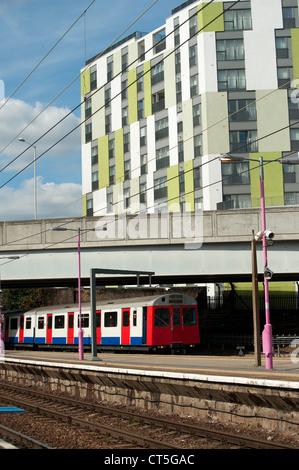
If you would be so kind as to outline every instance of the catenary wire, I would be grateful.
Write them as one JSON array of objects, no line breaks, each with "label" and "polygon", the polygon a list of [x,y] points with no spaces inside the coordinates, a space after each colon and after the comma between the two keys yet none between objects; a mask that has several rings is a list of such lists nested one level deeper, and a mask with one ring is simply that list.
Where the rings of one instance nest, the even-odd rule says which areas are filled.
[{"label": "catenary wire", "polygon": [[4,102],[0,107],[0,112],[8,102],[17,92],[27,80],[37,69],[56,47],[64,38],[69,32],[86,13],[89,9],[95,2],[97,0],[93,0],[85,10],[65,32],[59,39],[50,49],[45,55],[37,64],[33,69],[18,86],[14,91]]},{"label": "catenary wire", "polygon": [[[263,138],[257,139],[257,141],[262,139],[268,137],[269,135],[265,136],[261,137]],[[214,160],[212,160],[207,162],[204,164],[210,163]],[[251,101],[248,106],[249,106],[255,101]],[[271,135],[275,133],[281,131],[279,130],[275,132],[270,134]],[[269,93],[270,94],[276,91],[277,90],[274,90]],[[137,195],[129,196],[132,197],[138,195],[139,193],[135,194]],[[211,185],[214,184],[219,183],[217,182],[213,183],[211,183]],[[189,171],[183,172],[186,173],[192,170],[188,170]],[[241,110],[241,109],[237,111],[238,112],[242,111]],[[236,152],[240,149],[236,150],[234,151]],[[179,177],[177,176],[173,177],[175,178]],[[286,126],[286,129],[288,127],[290,126]],[[207,24],[206,26],[203,28],[206,28]],[[285,128],[281,129],[281,130],[285,129]],[[185,195],[187,194],[189,193],[185,193]],[[146,189],[149,190],[150,188]],[[234,2],[237,3],[239,2]],[[292,124],[293,125],[296,123]],[[193,167],[192,169],[193,172]],[[246,172],[248,171],[247,169]],[[234,112],[233,114],[235,114]],[[226,117],[225,119],[227,119]],[[222,181],[221,179],[220,181]]]},{"label": "catenary wire", "polygon": [[[10,145],[39,117],[64,93],[81,75],[81,72],[43,109],[42,109],[40,113],[33,118],[13,139],[0,151],[0,155]],[[137,18],[117,37],[111,42],[99,56],[103,55],[117,40],[131,28],[134,24],[158,2],[158,0],[156,0]],[[48,133],[52,130],[77,109],[79,108],[77,106],[54,126],[51,128],[43,135],[32,144],[33,145],[36,143]],[[26,152],[30,146],[0,169],[0,173],[7,168]],[[81,16],[84,15],[87,10],[85,10]]]}]

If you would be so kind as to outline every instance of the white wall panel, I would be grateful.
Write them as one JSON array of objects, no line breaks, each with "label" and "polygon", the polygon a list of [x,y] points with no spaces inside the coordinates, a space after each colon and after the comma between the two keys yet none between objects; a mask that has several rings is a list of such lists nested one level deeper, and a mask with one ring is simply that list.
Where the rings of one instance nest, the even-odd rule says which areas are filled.
[{"label": "white wall panel", "polygon": [[83,144],[82,147],[81,161],[82,171],[82,194],[86,194],[92,191],[91,182],[91,143],[87,143],[89,144]]}]

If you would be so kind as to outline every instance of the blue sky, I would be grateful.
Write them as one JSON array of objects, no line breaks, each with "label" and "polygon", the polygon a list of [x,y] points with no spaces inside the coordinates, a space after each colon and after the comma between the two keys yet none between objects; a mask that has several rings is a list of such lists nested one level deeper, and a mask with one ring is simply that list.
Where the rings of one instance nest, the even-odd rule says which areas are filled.
[{"label": "blue sky", "polygon": [[[153,4],[155,0],[140,0],[136,2],[128,0],[95,0],[86,13],[84,21],[82,17],[5,105],[1,95],[4,84],[5,100],[10,96],[84,11],[88,8],[93,0],[1,0],[0,5],[0,95],[0,189],[1,193],[0,220],[34,219],[33,188],[33,165],[22,171],[33,159],[33,148],[26,150],[29,145],[19,142],[19,137],[23,137],[30,143],[36,142],[37,156],[47,152],[37,160],[38,218],[53,217],[69,217],[81,215],[81,166],[80,129],[71,133],[69,137],[48,151],[50,147],[80,123],[80,107],[59,125],[49,132],[51,128],[80,103],[80,81],[79,77],[59,98],[52,102],[79,74],[85,60],[85,44],[87,60],[101,52],[147,9]],[[158,0],[146,14],[125,33],[124,37],[135,31],[149,32],[165,23],[165,18],[171,15],[171,10],[184,2],[172,0]],[[86,26],[86,44],[84,32],[84,22]],[[43,111],[51,103],[49,107]]]}]

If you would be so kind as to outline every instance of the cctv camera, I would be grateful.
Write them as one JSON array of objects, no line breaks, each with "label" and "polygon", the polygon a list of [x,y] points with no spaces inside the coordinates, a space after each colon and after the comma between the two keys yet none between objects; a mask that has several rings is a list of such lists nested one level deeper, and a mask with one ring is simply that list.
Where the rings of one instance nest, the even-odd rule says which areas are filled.
[{"label": "cctv camera", "polygon": [[268,231],[267,229],[264,233],[266,237],[266,238],[271,240],[273,239],[275,235],[273,231],[268,229]]},{"label": "cctv camera", "polygon": [[272,279],[273,273],[274,275],[273,271],[271,271],[267,266],[264,271],[264,278],[269,280]]},{"label": "cctv camera", "polygon": [[261,241],[263,236],[263,233],[264,232],[260,231],[255,235],[255,239],[258,243],[259,242]]}]

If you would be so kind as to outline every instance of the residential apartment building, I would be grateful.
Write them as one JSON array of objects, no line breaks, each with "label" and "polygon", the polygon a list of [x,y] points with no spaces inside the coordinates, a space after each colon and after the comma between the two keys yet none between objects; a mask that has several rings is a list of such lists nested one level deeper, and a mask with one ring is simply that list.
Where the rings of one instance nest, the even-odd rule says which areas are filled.
[{"label": "residential apartment building", "polygon": [[[111,213],[162,212],[227,209],[256,207],[260,205],[258,164],[251,160],[220,162],[219,155],[227,153],[237,157],[257,159],[262,155],[265,160],[293,159],[299,155],[299,35],[298,0],[251,0],[202,2],[189,0],[172,11],[165,24],[149,33],[135,33],[88,61],[81,73],[82,119],[82,170],[83,214],[100,216]],[[266,205],[299,204],[299,167],[275,162],[265,165]]]}]

